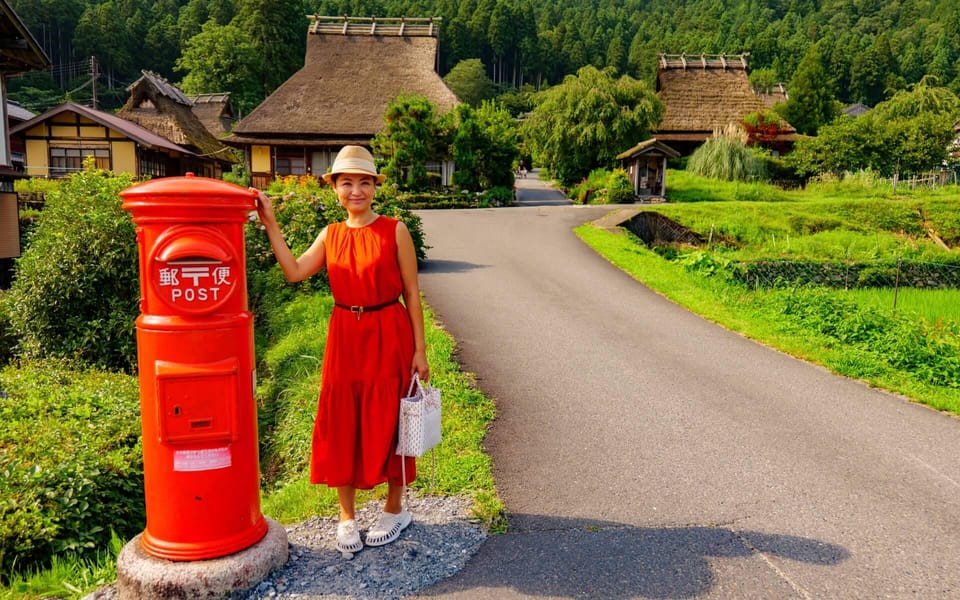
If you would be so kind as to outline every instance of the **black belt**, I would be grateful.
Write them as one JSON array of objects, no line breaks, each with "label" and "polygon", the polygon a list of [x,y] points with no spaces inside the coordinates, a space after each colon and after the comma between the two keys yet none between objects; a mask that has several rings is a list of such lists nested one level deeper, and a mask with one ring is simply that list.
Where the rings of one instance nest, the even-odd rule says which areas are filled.
[{"label": "black belt", "polygon": [[346,305],[338,303],[335,303],[335,307],[349,311],[355,314],[357,319],[360,319],[361,314],[368,312],[374,312],[393,305],[399,303],[399,298],[387,302],[379,304],[367,306],[351,305]]}]

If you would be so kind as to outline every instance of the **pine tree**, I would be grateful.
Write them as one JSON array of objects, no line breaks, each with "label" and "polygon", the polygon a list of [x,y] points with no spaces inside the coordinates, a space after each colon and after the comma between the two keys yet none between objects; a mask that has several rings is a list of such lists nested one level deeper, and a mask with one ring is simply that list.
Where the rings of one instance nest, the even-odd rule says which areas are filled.
[{"label": "pine tree", "polygon": [[836,102],[830,89],[828,75],[822,63],[819,51],[816,46],[811,46],[801,62],[788,87],[789,96],[783,111],[783,116],[798,132],[810,135],[815,134],[819,127],[833,120],[837,113]]}]

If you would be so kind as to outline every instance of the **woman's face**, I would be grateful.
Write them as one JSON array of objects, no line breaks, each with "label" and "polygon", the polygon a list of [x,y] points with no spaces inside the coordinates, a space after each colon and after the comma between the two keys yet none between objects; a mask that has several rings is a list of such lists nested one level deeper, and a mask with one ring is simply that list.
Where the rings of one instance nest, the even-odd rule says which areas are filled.
[{"label": "woman's face", "polygon": [[349,212],[362,212],[368,209],[372,203],[376,189],[375,179],[369,175],[345,173],[338,175],[335,181],[335,187],[339,201]]}]

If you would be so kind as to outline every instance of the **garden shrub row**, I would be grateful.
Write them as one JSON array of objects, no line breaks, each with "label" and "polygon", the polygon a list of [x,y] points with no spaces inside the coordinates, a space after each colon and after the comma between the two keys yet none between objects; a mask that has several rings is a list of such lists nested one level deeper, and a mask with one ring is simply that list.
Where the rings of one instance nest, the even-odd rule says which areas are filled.
[{"label": "garden shrub row", "polygon": [[0,370],[0,497],[0,578],[14,570],[21,572],[46,565],[52,555],[72,552],[81,555],[106,547],[113,532],[127,540],[144,528],[142,448],[140,441],[139,397],[137,379],[131,375],[81,368],[60,361],[50,360],[9,365]]}]

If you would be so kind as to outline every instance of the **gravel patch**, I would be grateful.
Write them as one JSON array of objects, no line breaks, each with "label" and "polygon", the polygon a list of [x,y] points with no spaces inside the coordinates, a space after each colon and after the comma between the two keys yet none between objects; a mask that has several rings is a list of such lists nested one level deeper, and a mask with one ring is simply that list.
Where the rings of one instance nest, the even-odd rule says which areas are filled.
[{"label": "gravel patch", "polygon": [[[487,537],[487,531],[468,514],[473,501],[464,497],[419,496],[410,491],[408,507],[413,517],[413,523],[402,532],[397,541],[380,547],[366,547],[348,559],[335,549],[337,518],[314,518],[286,527],[290,551],[288,562],[253,589],[231,595],[229,600],[290,599],[326,599],[401,598],[415,594],[461,570]],[[382,507],[382,501],[373,501],[357,511],[356,517],[363,539],[367,529],[376,522]],[[90,594],[83,600],[111,600],[117,597],[115,585],[109,585]]]},{"label": "gravel patch", "polygon": [[[366,547],[349,559],[335,549],[337,518],[315,518],[287,527],[291,557],[284,567],[273,573],[253,590],[231,596],[231,600],[248,600],[266,598],[295,599],[327,598],[400,598],[418,593],[423,589],[456,573],[476,551],[487,535],[483,527],[469,516],[470,499],[461,497],[415,496],[411,494],[408,506],[414,520],[396,542],[380,547]],[[375,523],[381,511],[381,502],[376,501],[358,510],[356,518],[363,538],[367,529]]]}]

